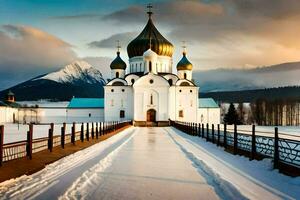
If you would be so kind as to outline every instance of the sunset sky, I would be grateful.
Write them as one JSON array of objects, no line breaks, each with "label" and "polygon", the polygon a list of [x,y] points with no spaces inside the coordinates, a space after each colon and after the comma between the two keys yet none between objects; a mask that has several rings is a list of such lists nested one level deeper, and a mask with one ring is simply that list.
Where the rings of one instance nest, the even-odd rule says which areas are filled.
[{"label": "sunset sky", "polygon": [[[55,70],[76,59],[87,58],[94,61],[102,72],[107,73],[111,59],[115,56],[116,40],[120,40],[122,47],[122,56],[126,62],[128,58],[126,51],[127,44],[141,31],[147,22],[147,18],[145,6],[150,1],[119,0],[11,0],[0,0],[0,90],[12,85],[20,81],[24,81],[35,76]],[[245,68],[275,64],[300,60],[300,41],[299,37],[300,29],[299,23],[300,19],[300,0],[229,0],[167,1],[153,1],[154,22],[159,30],[175,46],[174,65],[180,58],[182,40],[186,41],[188,48],[188,55],[190,60],[194,65],[194,70],[204,70],[218,68]]]}]

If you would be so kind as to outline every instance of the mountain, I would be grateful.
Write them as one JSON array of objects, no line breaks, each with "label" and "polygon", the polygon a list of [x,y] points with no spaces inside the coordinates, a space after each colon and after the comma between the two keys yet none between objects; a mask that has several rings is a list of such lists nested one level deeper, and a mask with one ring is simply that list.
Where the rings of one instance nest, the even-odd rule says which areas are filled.
[{"label": "mountain", "polygon": [[252,90],[234,91],[223,91],[215,92],[201,93],[200,96],[202,98],[212,98],[219,102],[229,103],[234,102],[232,103],[247,102],[254,102],[259,99],[270,100],[295,100],[299,101],[300,99],[300,86],[290,86],[288,87],[271,88],[261,89]]},{"label": "mountain", "polygon": [[300,85],[300,81],[299,77],[300,71],[300,62],[293,62],[289,63],[285,63],[276,65],[259,67],[255,68],[247,69],[224,69],[222,68],[213,70],[201,71],[193,71],[193,77],[196,83],[196,84],[200,86],[200,92],[210,92],[227,91],[231,91],[252,90],[259,89]]},{"label": "mountain", "polygon": [[8,90],[14,91],[17,101],[29,101],[45,99],[53,100],[58,101],[66,101],[70,100],[73,96],[78,97],[90,97],[99,98],[104,96],[103,86],[105,85],[105,81],[102,76],[101,72],[94,68],[88,63],[84,61],[75,61],[58,71],[36,77],[32,79],[12,87],[0,92],[0,97],[4,97]]}]

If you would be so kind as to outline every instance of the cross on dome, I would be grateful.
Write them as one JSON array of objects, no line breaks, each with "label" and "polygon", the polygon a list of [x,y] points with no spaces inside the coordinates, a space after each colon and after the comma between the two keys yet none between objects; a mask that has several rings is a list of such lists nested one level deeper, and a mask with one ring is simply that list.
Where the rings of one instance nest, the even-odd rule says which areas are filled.
[{"label": "cross on dome", "polygon": [[151,3],[148,3],[147,6],[148,12],[147,13],[149,17],[150,19],[152,14],[153,14],[152,9],[153,7]]},{"label": "cross on dome", "polygon": [[120,45],[120,41],[118,40],[116,41],[117,45],[116,48],[117,46],[117,54],[120,54],[120,50],[121,46]]},{"label": "cross on dome", "polygon": [[186,41],[182,41],[183,54],[186,55],[187,50]]}]

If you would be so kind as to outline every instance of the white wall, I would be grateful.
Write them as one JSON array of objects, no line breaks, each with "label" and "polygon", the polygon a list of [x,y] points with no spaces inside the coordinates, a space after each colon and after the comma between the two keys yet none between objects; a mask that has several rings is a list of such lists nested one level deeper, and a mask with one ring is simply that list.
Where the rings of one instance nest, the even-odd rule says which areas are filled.
[{"label": "white wall", "polygon": [[212,124],[220,124],[220,117],[221,109],[219,108],[198,108],[198,116],[197,123],[202,123],[207,124],[205,123]]},{"label": "white wall", "polygon": [[15,119],[17,119],[18,114],[18,110],[16,108],[6,107],[2,107],[1,105],[0,110],[0,123],[9,123],[13,122],[13,117],[15,113]]},{"label": "white wall", "polygon": [[[104,121],[104,109],[102,108],[97,108],[81,109],[77,109],[73,108],[75,109],[67,109],[67,113],[66,120],[67,123],[78,122],[97,122]],[[90,114],[91,116],[88,115]]]}]

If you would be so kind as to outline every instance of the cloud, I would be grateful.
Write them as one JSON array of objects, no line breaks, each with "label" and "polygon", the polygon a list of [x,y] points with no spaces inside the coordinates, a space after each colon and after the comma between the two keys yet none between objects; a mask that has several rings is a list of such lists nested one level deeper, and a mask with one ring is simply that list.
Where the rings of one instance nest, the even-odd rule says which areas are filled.
[{"label": "cloud", "polygon": [[[0,31],[0,70],[1,78],[6,77],[4,78],[11,81],[11,85],[13,82],[25,80],[34,76],[54,70],[68,63],[77,58],[76,54],[73,51],[71,45],[52,35],[35,28],[27,26],[4,25]],[[2,84],[2,89],[8,85]]]},{"label": "cloud", "polygon": [[88,46],[91,48],[114,48],[116,47],[116,43],[119,39],[121,45],[124,47],[126,47],[130,41],[136,37],[138,33],[136,32],[124,32],[126,33],[121,33],[115,34],[107,38],[103,39],[99,41],[95,41],[88,43]]}]

